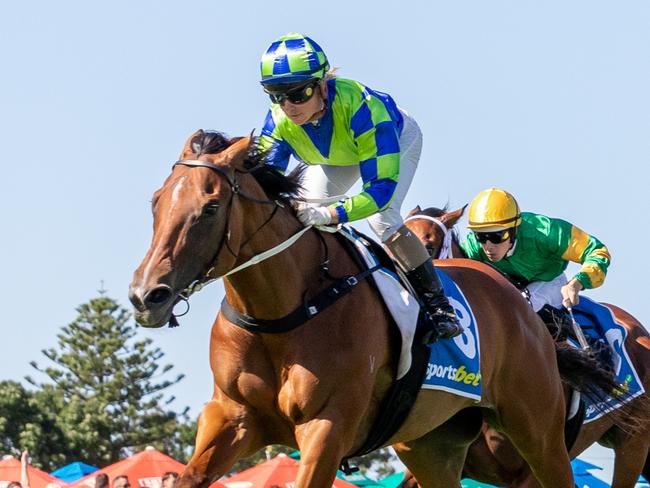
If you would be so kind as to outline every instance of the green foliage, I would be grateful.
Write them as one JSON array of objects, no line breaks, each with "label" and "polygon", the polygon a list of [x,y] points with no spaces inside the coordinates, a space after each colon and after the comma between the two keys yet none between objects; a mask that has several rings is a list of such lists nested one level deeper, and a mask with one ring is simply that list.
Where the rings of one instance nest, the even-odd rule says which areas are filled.
[{"label": "green foliage", "polygon": [[34,361],[30,364],[47,377],[47,381],[39,383],[31,378],[26,379],[37,389],[31,393],[15,382],[0,382],[0,449],[15,453],[20,449],[28,448],[36,465],[49,469],[80,459],[91,464],[104,466],[150,444],[180,460],[186,460],[196,427],[187,417],[187,409],[179,414],[165,407],[174,398],[164,398],[163,391],[181,380],[182,374],[166,380],[172,365],[161,366],[160,361],[164,355],[160,349],[152,346],[152,339],[136,340],[136,328],[129,324],[130,314],[112,299],[102,295],[79,306],[77,318],[59,332],[57,347],[41,351],[49,361],[49,366],[41,367]]}]

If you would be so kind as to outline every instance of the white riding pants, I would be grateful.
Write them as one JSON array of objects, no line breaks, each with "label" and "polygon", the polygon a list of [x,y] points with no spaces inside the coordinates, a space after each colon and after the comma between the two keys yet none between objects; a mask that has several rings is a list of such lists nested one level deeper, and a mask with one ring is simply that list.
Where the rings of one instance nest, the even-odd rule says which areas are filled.
[{"label": "white riding pants", "polygon": [[558,309],[563,309],[562,301],[561,288],[568,283],[566,274],[562,273],[549,282],[539,281],[530,283],[526,288],[529,295],[529,300],[535,312],[537,312],[546,304]]},{"label": "white riding pants", "polygon": [[[404,119],[404,126],[399,140],[400,146],[400,168],[399,177],[393,198],[387,208],[380,212],[368,217],[369,226],[383,243],[402,226],[401,206],[413,179],[420,158],[422,147],[422,134],[417,122],[404,111],[400,109]],[[309,165],[305,173],[303,181],[304,190],[303,195],[306,199],[327,199],[333,196],[336,201],[348,191],[360,177],[360,165],[346,166],[320,165]]]}]

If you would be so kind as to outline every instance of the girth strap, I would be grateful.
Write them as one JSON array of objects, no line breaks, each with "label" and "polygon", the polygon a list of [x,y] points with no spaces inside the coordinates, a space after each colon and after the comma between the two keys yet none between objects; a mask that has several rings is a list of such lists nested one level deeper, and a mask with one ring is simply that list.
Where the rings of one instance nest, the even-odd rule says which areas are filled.
[{"label": "girth strap", "polygon": [[221,305],[221,311],[228,321],[251,332],[264,333],[283,333],[295,329],[322,312],[341,298],[349,293],[361,282],[382,267],[378,265],[367,269],[355,275],[347,276],[339,279],[330,286],[320,292],[312,299],[307,301],[284,317],[277,319],[257,319],[236,310],[228,304],[225,297]]}]

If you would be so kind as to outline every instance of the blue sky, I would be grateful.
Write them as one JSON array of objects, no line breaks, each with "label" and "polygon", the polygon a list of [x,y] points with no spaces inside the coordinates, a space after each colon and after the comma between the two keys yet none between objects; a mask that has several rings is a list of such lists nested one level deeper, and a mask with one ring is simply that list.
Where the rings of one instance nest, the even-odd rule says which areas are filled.
[{"label": "blue sky", "polygon": [[[128,284],[151,239],[150,196],[167,175],[187,136],[200,127],[241,135],[261,126],[268,103],[258,84],[258,58],[273,39],[291,30],[309,34],[323,47],[342,77],[350,77],[389,94],[418,120],[424,134],[424,153],[404,211],[416,204],[459,207],[487,186],[501,186],[514,193],[523,209],[561,217],[600,237],[614,257],[605,286],[588,295],[618,304],[646,323],[650,323],[645,289],[649,268],[644,246],[650,242],[648,192],[650,149],[650,5],[646,2],[571,1],[413,2],[408,6],[400,2],[213,2],[125,1],[108,2],[3,2],[0,6],[0,137],[3,183],[0,198],[3,231],[0,246],[3,279],[0,285],[2,379],[19,379],[30,372],[28,361],[41,358],[40,350],[55,344],[58,328],[74,319],[76,306],[94,296],[101,284],[126,307]],[[174,389],[178,406],[190,405],[195,414],[212,393],[207,357],[207,335],[224,289],[217,283],[193,298],[191,311],[178,330],[145,331],[188,378]]]}]

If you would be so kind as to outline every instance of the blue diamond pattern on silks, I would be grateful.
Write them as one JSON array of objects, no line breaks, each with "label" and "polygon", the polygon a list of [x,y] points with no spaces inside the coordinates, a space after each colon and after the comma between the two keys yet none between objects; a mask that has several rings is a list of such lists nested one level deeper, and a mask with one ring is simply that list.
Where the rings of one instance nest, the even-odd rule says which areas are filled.
[{"label": "blue diamond pattern on silks", "polygon": [[288,39],[284,41],[287,51],[297,51],[302,52],[306,51],[306,47],[305,44],[304,39]]},{"label": "blue diamond pattern on silks", "polygon": [[376,125],[375,140],[377,151],[377,156],[382,156],[382,155],[399,153],[400,151],[399,141],[394,121],[385,121],[387,122],[382,122]]},{"label": "blue diamond pattern on silks", "polygon": [[372,128],[373,126],[372,117],[371,112],[366,103],[363,103],[352,117],[350,124],[355,139]]},{"label": "blue diamond pattern on silks", "polygon": [[273,70],[273,75],[279,75],[289,73],[290,69],[287,55],[283,55],[276,58],[274,63]]},{"label": "blue diamond pattern on silks", "polygon": [[389,203],[393,196],[397,182],[388,178],[385,178],[373,181],[369,187],[365,188],[365,192],[371,196],[380,210]]},{"label": "blue diamond pattern on silks", "polygon": [[365,182],[371,181],[377,179],[377,162],[376,158],[372,158],[367,160],[360,162],[360,171],[362,179]]},{"label": "blue diamond pattern on silks", "polygon": [[275,53],[282,42],[280,41],[274,41],[268,49],[266,53],[267,55],[271,55]]}]

